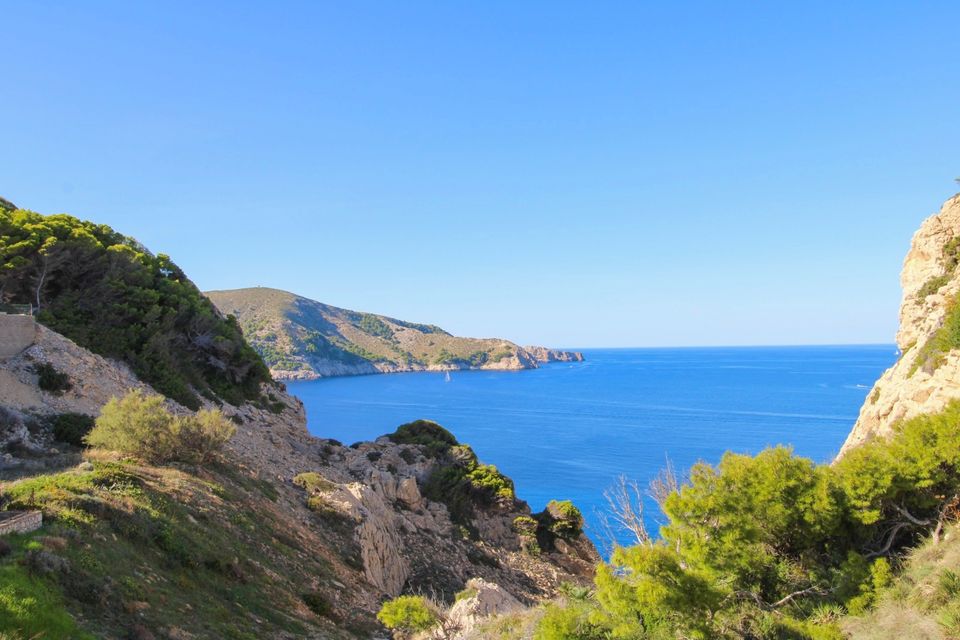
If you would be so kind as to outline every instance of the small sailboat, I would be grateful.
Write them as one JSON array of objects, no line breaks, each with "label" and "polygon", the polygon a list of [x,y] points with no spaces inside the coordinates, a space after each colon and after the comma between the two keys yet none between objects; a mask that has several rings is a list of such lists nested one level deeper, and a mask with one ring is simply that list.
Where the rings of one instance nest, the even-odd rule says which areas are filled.
[{"label": "small sailboat", "polygon": [[445,371],[445,382],[451,382],[451,378],[450,373],[448,370],[446,373]]}]

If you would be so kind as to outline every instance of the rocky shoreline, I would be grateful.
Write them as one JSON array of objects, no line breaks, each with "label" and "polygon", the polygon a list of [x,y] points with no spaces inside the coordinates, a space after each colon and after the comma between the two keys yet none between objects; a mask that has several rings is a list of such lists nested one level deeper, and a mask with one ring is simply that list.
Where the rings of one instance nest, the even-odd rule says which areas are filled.
[{"label": "rocky shoreline", "polygon": [[402,365],[390,362],[343,363],[339,361],[313,362],[310,369],[288,370],[276,367],[270,368],[273,379],[281,381],[310,381],[324,378],[398,373],[482,370],[517,371],[539,368],[543,364],[565,362],[583,362],[585,358],[581,352],[559,350],[536,346],[518,347],[516,355],[476,366],[459,363],[452,363],[423,365],[415,363]]}]

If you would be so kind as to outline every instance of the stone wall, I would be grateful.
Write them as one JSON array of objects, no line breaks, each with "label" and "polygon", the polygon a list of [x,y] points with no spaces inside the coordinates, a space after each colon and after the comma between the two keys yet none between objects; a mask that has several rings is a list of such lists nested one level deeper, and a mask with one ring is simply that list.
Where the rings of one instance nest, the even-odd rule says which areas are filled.
[{"label": "stone wall", "polygon": [[36,324],[33,316],[25,315],[0,314],[0,359],[6,359],[17,355],[29,347],[34,343],[36,335]]},{"label": "stone wall", "polygon": [[0,535],[15,533],[26,533],[34,531],[42,526],[42,511],[14,511],[12,512],[0,512]]}]

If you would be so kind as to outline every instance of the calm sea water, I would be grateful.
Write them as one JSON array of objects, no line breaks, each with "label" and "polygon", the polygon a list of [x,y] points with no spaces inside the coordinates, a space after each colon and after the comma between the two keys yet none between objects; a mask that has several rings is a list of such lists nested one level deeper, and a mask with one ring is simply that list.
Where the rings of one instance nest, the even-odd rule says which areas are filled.
[{"label": "calm sea water", "polygon": [[[538,370],[514,372],[453,372],[448,382],[444,374],[418,373],[335,378],[287,384],[305,403],[311,433],[349,443],[376,438],[415,418],[436,420],[473,447],[483,462],[495,464],[515,481],[518,495],[538,511],[551,499],[572,499],[584,510],[590,535],[603,544],[595,513],[606,506],[602,492],[622,473],[645,484],[670,460],[679,471],[700,460],[716,462],[725,450],[754,453],[771,444],[789,444],[799,454],[824,462],[837,453],[875,379],[896,360],[894,345],[860,346],[584,350],[586,362],[549,364]],[[659,516],[648,506],[648,520],[652,526]]]}]

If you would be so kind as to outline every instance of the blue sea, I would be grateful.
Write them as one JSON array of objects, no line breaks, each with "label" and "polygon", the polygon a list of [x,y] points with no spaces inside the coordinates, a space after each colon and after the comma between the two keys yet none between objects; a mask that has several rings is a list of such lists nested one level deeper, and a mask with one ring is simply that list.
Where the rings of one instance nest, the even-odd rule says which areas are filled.
[{"label": "blue sea", "polygon": [[[310,433],[351,443],[375,438],[419,417],[437,421],[473,447],[482,461],[494,464],[515,481],[518,496],[539,511],[550,499],[571,499],[584,511],[590,536],[604,547],[607,542],[596,517],[605,507],[603,492],[621,473],[645,486],[669,460],[681,472],[699,460],[715,463],[726,450],[753,454],[770,445],[785,444],[818,462],[830,460],[842,445],[873,382],[897,359],[895,345],[854,346],[633,349],[586,349],[584,363],[553,363],[534,370],[511,372],[473,371],[452,372],[448,382],[444,373],[414,373],[336,378],[289,383],[287,388],[305,402]],[[647,505],[647,521],[654,530],[660,518],[653,505]]]}]

